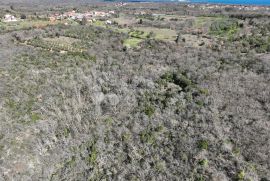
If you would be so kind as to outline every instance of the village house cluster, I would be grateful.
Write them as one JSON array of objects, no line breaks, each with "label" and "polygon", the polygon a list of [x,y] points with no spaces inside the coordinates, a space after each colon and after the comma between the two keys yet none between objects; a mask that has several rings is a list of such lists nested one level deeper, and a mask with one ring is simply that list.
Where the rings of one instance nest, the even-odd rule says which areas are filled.
[{"label": "village house cluster", "polygon": [[94,18],[101,17],[108,17],[116,13],[115,12],[115,11],[104,12],[102,11],[91,11],[83,13],[77,13],[77,12],[73,10],[73,11],[62,13],[64,14],[54,14],[49,17],[50,21],[61,20],[66,19],[82,21],[83,18],[85,18],[89,21],[92,21],[96,19]]},{"label": "village house cluster", "polygon": [[122,7],[128,5],[128,3],[118,2],[120,3],[117,3],[113,6],[118,7]]}]

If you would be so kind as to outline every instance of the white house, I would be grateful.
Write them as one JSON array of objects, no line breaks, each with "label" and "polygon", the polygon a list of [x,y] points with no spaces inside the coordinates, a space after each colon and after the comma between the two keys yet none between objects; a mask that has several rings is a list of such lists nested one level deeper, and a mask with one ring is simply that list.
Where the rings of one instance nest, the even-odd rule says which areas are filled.
[{"label": "white house", "polygon": [[3,22],[16,22],[17,20],[13,15],[7,14],[6,14],[3,19]]},{"label": "white house", "polygon": [[107,20],[106,23],[107,25],[111,25],[112,23],[112,21],[111,20]]}]

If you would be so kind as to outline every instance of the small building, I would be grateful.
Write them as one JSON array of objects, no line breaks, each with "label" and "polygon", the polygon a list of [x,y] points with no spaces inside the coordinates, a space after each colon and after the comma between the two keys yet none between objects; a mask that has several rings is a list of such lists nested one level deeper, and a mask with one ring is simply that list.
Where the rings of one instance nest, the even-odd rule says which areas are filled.
[{"label": "small building", "polygon": [[15,16],[8,14],[6,14],[3,19],[3,22],[16,22],[17,20]]},{"label": "small building", "polygon": [[105,12],[99,11],[95,11],[94,14],[94,16],[105,17],[105,16],[109,16],[109,14]]},{"label": "small building", "polygon": [[80,21],[82,21],[82,20],[85,16],[82,14],[78,14],[75,16],[75,20],[76,19]]},{"label": "small building", "polygon": [[111,20],[107,20],[106,23],[107,25],[111,25],[112,23],[112,21]]}]

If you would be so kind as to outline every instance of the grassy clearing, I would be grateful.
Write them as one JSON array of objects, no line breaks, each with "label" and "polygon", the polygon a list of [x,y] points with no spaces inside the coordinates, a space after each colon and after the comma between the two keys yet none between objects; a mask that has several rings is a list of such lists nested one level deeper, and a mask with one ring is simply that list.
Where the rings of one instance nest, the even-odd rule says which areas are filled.
[{"label": "grassy clearing", "polygon": [[130,29],[128,28],[114,28],[112,29],[116,32],[123,33],[127,33],[127,35],[130,31]]},{"label": "grassy clearing", "polygon": [[161,29],[150,27],[139,27],[135,28],[135,31],[129,31],[128,33],[130,37],[131,38],[126,39],[124,43],[125,46],[130,47],[134,47],[138,46],[139,43],[148,38],[154,38],[159,40],[168,41],[174,41],[176,37],[176,31],[168,29]]},{"label": "grassy clearing", "polygon": [[136,38],[129,38],[124,41],[124,45],[130,48],[137,47],[139,43],[143,41],[142,39]]},{"label": "grassy clearing", "polygon": [[195,18],[195,22],[194,26],[197,28],[205,27],[203,26],[207,24],[207,22],[211,21],[212,18],[210,17],[197,17]]},{"label": "grassy clearing", "polygon": [[83,27],[84,28],[80,27],[70,27],[70,28],[64,31],[64,36],[77,39],[86,40],[93,40],[91,39],[95,38],[95,33],[93,31],[89,31],[87,28]]},{"label": "grassy clearing", "polygon": [[0,32],[8,32],[13,31],[24,30],[34,28],[43,28],[50,25],[54,25],[62,23],[66,23],[63,21],[57,21],[53,22],[44,20],[26,20],[24,21],[13,22],[5,23],[1,23],[0,26]]},{"label": "grassy clearing", "polygon": [[62,44],[64,46],[73,46],[75,44],[79,43],[80,41],[81,40],[69,37],[59,36],[61,37],[51,38],[43,38],[43,40],[48,42]]},{"label": "grassy clearing", "polygon": [[153,37],[159,40],[164,40],[171,41],[175,40],[175,39],[177,35],[176,31],[175,30],[167,29],[162,29],[151,27],[139,27],[134,29],[145,32],[147,34],[151,33],[152,32],[153,32],[155,36]]},{"label": "grassy clearing", "polygon": [[136,31],[130,31],[129,34],[131,37],[142,39],[146,39],[149,34],[149,33],[142,31],[138,30],[134,30]]},{"label": "grassy clearing", "polygon": [[159,15],[154,16],[160,20],[171,21],[169,20],[175,19],[179,20],[183,20],[187,18],[186,16],[174,15],[173,14],[169,15],[165,14],[166,15],[161,14]]},{"label": "grassy clearing", "polygon": [[99,27],[106,27],[106,23],[104,21],[96,20],[98,21],[94,21],[92,25]]},{"label": "grassy clearing", "polygon": [[119,16],[121,17],[111,19],[116,22],[120,25],[130,25],[134,23],[136,23],[136,19],[123,17],[124,16]]},{"label": "grassy clearing", "polygon": [[208,26],[212,25],[210,24],[216,21],[220,21],[225,20],[227,19],[224,17],[211,17],[199,16],[201,17],[196,17],[195,20],[194,27],[197,28],[202,28],[206,26],[210,27]]},{"label": "grassy clearing", "polygon": [[35,38],[27,42],[27,44],[49,50],[57,51],[61,51],[74,52],[72,53],[78,52],[82,52],[86,51],[79,45],[79,40],[73,39],[75,38],[64,37],[61,37],[57,38],[42,38],[44,39],[39,38]]},{"label": "grassy clearing", "polygon": [[[126,28],[121,28],[114,26],[107,26],[104,21],[95,21],[92,25],[96,27],[101,27],[112,30],[113,31],[117,33],[125,33],[129,35],[129,38],[124,41],[124,45],[128,47],[134,47],[138,46],[139,43],[148,38],[154,38],[159,40],[170,41],[174,41],[177,35],[176,31],[175,30],[167,29],[162,29],[151,27],[134,27],[134,29]],[[93,35],[84,34],[86,33],[82,32],[79,34],[75,32],[72,32],[68,31],[65,36],[82,39],[81,37],[88,37]],[[133,19],[129,19],[121,16],[118,18],[114,18],[113,21],[115,21],[119,23],[120,24],[124,24],[133,23],[134,21]]]}]

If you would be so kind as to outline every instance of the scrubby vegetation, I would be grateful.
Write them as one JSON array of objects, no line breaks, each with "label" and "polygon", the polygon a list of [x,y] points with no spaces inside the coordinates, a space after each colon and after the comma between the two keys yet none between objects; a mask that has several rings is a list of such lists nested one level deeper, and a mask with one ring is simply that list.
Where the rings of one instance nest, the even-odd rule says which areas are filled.
[{"label": "scrubby vegetation", "polygon": [[[128,26],[123,27],[118,24],[107,25],[102,21],[66,24],[57,23],[39,28],[32,27],[28,29],[16,28],[1,32],[0,37],[0,78],[0,180],[136,180],[266,180],[270,178],[269,147],[270,78],[269,45],[269,19],[258,17],[244,20],[231,16],[223,17],[218,12],[205,17],[201,14],[182,16],[188,12],[187,6],[160,5],[160,9],[151,8],[152,14],[138,15],[136,6],[132,5],[125,7],[121,7],[127,18]],[[161,15],[151,15],[161,10]],[[2,26],[10,26],[4,22]]]}]

